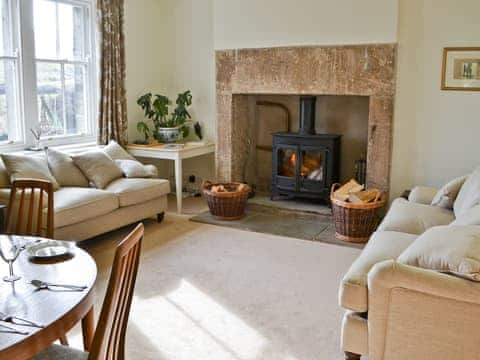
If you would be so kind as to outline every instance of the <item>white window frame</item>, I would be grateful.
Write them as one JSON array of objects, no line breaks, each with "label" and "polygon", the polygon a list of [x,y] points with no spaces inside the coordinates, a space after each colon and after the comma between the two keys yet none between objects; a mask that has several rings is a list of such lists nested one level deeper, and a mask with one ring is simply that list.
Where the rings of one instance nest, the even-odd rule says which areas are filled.
[{"label": "white window frame", "polygon": [[11,141],[0,144],[0,151],[18,151],[34,145],[34,138],[30,131],[38,125],[39,118],[38,109],[36,65],[37,61],[47,62],[51,61],[56,63],[69,64],[86,63],[85,87],[87,95],[86,114],[86,132],[82,134],[53,136],[42,139],[42,146],[55,146],[96,142],[97,137],[98,97],[97,58],[95,12],[95,0],[53,0],[56,2],[74,5],[85,6],[88,12],[85,39],[85,47],[88,54],[84,61],[37,59],[35,55],[35,40],[34,27],[33,0],[11,0],[13,9],[17,12],[13,18],[14,22],[19,22],[18,53],[19,64],[18,69],[20,79],[19,84],[19,113],[17,120],[21,122],[19,128],[22,133],[19,141]]}]

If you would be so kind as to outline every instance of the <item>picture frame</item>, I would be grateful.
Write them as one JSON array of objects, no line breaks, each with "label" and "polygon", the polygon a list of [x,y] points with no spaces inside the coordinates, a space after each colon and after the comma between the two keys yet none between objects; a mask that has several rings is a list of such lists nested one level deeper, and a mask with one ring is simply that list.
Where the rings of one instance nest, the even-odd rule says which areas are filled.
[{"label": "picture frame", "polygon": [[480,47],[448,47],[443,49],[443,55],[441,90],[466,91],[480,91]]}]

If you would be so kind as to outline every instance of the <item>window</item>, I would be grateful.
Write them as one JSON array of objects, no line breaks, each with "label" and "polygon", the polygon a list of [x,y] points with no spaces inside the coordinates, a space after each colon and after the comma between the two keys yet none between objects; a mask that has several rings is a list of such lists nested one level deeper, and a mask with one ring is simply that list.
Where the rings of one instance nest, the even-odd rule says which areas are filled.
[{"label": "window", "polygon": [[0,28],[0,146],[18,146],[33,145],[34,139],[30,129],[41,130],[44,143],[50,145],[94,140],[96,106],[96,94],[94,25],[92,20],[93,0],[0,0],[1,6],[0,11],[2,22]]}]

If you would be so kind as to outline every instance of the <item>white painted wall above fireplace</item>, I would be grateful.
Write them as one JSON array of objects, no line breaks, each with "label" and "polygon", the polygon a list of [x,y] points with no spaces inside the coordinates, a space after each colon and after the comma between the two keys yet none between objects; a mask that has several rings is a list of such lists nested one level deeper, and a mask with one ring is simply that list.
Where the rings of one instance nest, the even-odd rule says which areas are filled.
[{"label": "white painted wall above fireplace", "polygon": [[398,0],[338,0],[332,1],[304,0],[300,1],[286,0],[214,0],[215,42],[215,49],[231,49],[288,46],[387,43],[395,43],[397,39],[397,24]]}]

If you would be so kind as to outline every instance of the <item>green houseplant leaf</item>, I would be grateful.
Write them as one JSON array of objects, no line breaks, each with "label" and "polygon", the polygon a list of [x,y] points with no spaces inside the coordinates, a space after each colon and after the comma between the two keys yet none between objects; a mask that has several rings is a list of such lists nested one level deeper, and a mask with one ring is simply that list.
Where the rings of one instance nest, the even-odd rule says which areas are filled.
[{"label": "green houseplant leaf", "polygon": [[192,97],[191,92],[192,91],[188,90],[186,92],[178,94],[176,102],[176,107],[174,111],[173,117],[174,117],[178,125],[181,125],[185,123],[187,119],[191,119],[191,116],[187,109],[192,103]]},{"label": "green houseplant leaf", "polygon": [[154,121],[156,126],[161,128],[166,121],[166,118],[168,114],[168,107],[171,103],[170,99],[168,97],[161,95],[155,95],[155,99],[152,104],[152,107],[154,111]]},{"label": "green houseplant leaf", "polygon": [[144,142],[147,144],[150,136],[150,130],[147,124],[143,121],[140,122],[136,124],[138,125],[136,127],[138,132],[143,134],[144,136]]},{"label": "green houseplant leaf", "polygon": [[152,110],[152,95],[151,93],[147,93],[137,99],[137,103],[144,111],[145,116],[149,119],[151,119],[154,114]]}]

